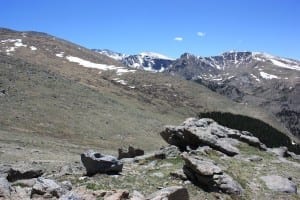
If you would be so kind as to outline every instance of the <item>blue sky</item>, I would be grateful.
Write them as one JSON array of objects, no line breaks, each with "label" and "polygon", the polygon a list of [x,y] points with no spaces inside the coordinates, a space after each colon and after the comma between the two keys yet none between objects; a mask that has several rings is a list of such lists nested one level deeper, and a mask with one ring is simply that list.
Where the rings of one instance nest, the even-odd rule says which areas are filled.
[{"label": "blue sky", "polygon": [[0,27],[4,27],[19,30],[32,30],[44,32],[69,40],[89,48],[105,48],[128,54],[133,54],[145,51],[151,51],[161,53],[174,58],[179,57],[182,53],[187,52],[203,56],[217,55],[225,51],[233,50],[240,51],[260,51],[291,58],[300,59],[300,0],[294,0],[1,0]]}]

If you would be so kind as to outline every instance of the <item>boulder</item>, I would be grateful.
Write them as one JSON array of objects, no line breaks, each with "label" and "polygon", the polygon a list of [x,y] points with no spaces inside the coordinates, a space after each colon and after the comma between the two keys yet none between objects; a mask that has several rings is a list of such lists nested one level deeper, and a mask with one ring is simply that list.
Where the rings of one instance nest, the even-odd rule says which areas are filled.
[{"label": "boulder", "polygon": [[131,146],[129,146],[127,151],[124,150],[120,148],[119,150],[118,148],[118,159],[127,158],[133,158],[137,156],[141,156],[144,155],[144,150],[137,148],[135,148]]},{"label": "boulder", "polygon": [[277,192],[290,193],[297,193],[297,188],[296,184],[287,178],[282,177],[277,175],[271,175],[267,176],[264,176],[260,177],[265,183],[268,188],[272,190]]},{"label": "boulder", "polygon": [[0,199],[2,198],[6,199],[4,198],[9,198],[11,194],[11,186],[9,182],[8,182],[6,178],[2,177],[0,177]]},{"label": "boulder", "polygon": [[18,169],[10,168],[7,173],[7,180],[11,182],[18,181],[16,180],[29,179],[36,178],[41,176],[42,174],[43,176],[44,171],[40,169],[26,169],[22,168]]},{"label": "boulder", "polygon": [[36,195],[40,195],[45,196],[50,198],[54,197],[59,198],[64,195],[67,194],[68,190],[63,187],[53,180],[40,177],[36,179],[36,183],[33,185],[31,193],[31,197],[35,196]]},{"label": "boulder", "polygon": [[122,171],[123,165],[116,157],[108,155],[103,155],[92,150],[90,150],[80,155],[81,156],[81,160],[86,170],[88,176],[91,176],[97,173],[110,173],[114,174],[118,173]]},{"label": "boulder", "polygon": [[187,189],[180,186],[172,186],[170,187],[164,188],[154,193],[153,193],[146,198],[146,200],[189,200],[189,195]]},{"label": "boulder", "polygon": [[[169,126],[165,127],[165,130],[160,133],[160,134],[167,143],[177,146],[181,151],[185,151],[188,147],[192,149],[196,149],[201,146],[208,146],[214,149],[231,156],[237,155],[239,153],[238,149],[230,144],[218,139],[226,137],[226,127],[219,128],[217,123],[210,119],[203,119],[197,120],[193,118],[188,118],[183,124],[179,126]],[[221,130],[224,130],[223,134],[221,134]]]},{"label": "boulder", "polygon": [[240,131],[228,128],[220,125],[212,119],[204,118],[200,119],[192,118],[187,118],[181,125],[177,126],[166,126],[164,130],[160,134],[165,141],[170,144],[178,147],[181,151],[185,151],[190,149],[194,150],[202,146],[208,146],[229,156],[234,156],[239,154],[239,150],[235,146],[239,141],[235,142],[232,140],[238,140],[249,144],[258,148],[262,150],[266,150],[266,146],[260,142],[258,138],[255,137],[250,133],[246,131]]},{"label": "boulder", "polygon": [[241,195],[243,190],[239,183],[235,181],[227,174],[222,171],[220,167],[219,167],[212,161],[208,159],[199,157],[194,155],[189,155],[187,152],[182,153],[182,157],[185,163],[183,170],[189,180],[195,184],[209,191],[221,191],[228,194]]}]

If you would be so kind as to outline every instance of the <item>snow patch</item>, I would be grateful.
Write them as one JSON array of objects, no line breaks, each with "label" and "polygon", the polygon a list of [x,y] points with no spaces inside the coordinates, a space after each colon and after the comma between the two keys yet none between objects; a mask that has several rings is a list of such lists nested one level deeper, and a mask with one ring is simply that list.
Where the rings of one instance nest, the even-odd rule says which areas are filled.
[{"label": "snow patch", "polygon": [[10,55],[10,53],[15,51],[17,48],[22,47],[26,47],[28,46],[22,43],[22,39],[7,39],[5,40],[1,40],[0,43],[3,44],[9,43],[13,43],[14,46],[10,47],[6,47],[6,51],[7,55]]},{"label": "snow patch", "polygon": [[110,70],[115,70],[117,74],[119,76],[125,73],[133,73],[137,70],[129,70],[123,67],[117,67],[113,65],[100,64],[91,62],[77,57],[71,56],[67,56],[66,59],[71,62],[77,63],[82,66],[87,68],[91,68],[98,69],[105,71]]},{"label": "snow patch", "polygon": [[300,71],[300,66],[298,65],[294,65],[286,64],[277,60],[273,59],[270,59],[271,62],[275,65],[279,67],[285,68],[289,69],[296,70]]},{"label": "snow patch", "polygon": [[64,52],[59,52],[61,53],[57,53],[56,56],[61,58],[64,57]]},{"label": "snow patch", "polygon": [[30,48],[33,52],[34,51],[38,49],[34,46],[30,46]]},{"label": "snow patch", "polygon": [[265,79],[280,79],[278,76],[270,74],[264,72],[260,72],[260,76]]}]

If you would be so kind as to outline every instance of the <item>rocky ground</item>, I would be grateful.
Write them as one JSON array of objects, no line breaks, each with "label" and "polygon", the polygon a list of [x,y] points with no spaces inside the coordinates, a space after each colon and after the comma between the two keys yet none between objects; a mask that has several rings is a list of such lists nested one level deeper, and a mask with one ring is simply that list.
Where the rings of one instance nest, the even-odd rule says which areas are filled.
[{"label": "rocky ground", "polygon": [[[209,119],[199,119],[190,118],[178,126],[168,126],[161,133],[162,138],[170,145],[153,152],[148,152],[140,156],[141,150],[130,147],[128,152],[124,150],[118,150],[122,155],[120,160],[115,157],[105,155],[114,153],[98,149],[83,153],[86,150],[82,147],[71,145],[64,141],[60,143],[49,140],[39,141],[27,141],[16,135],[15,140],[5,138],[6,133],[1,132],[4,140],[1,140],[0,153],[1,158],[0,173],[0,199],[67,199],[71,200],[84,199],[135,199],[168,199],[172,200],[197,199],[300,199],[297,189],[300,184],[300,176],[299,172],[300,166],[299,156],[290,152],[285,148],[269,149],[250,133],[238,131],[224,127]],[[43,142],[43,145],[36,145]]]}]

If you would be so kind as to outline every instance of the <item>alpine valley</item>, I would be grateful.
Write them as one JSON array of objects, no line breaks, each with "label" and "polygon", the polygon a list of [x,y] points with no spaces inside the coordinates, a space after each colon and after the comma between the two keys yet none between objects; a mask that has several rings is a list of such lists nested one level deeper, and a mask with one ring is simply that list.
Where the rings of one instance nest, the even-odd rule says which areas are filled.
[{"label": "alpine valley", "polygon": [[300,187],[300,144],[300,61],[256,52],[226,52],[217,56],[203,57],[185,53],[176,59],[151,52],[145,52],[135,55],[127,55],[104,49],[90,49],[45,33],[30,31],[17,31],[0,27],[0,199],[59,199],[63,200],[94,199],[118,200],[129,199],[135,200],[240,199],[300,199],[296,189]]}]

